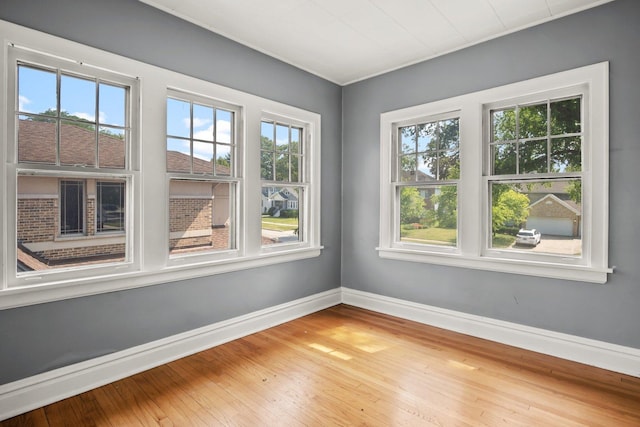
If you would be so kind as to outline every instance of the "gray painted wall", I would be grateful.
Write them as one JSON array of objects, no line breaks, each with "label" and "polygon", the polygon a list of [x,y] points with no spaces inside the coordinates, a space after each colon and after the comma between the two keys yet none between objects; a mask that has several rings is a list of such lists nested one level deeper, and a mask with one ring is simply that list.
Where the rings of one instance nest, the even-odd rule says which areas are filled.
[{"label": "gray painted wall", "polygon": [[[343,219],[342,286],[426,304],[632,347],[640,349],[640,227],[637,222],[640,209],[640,135],[637,129],[640,94],[640,3],[636,0],[619,0],[595,8],[346,87],[343,92]],[[379,169],[379,113],[450,97],[607,60],[610,64],[610,264],[618,267],[606,285],[598,285],[380,259],[375,249],[378,243],[379,175],[371,172]]]},{"label": "gray painted wall", "polygon": [[203,278],[8,310],[0,311],[0,384],[207,325],[216,322],[338,287],[340,283],[340,246],[341,90],[338,86],[133,0],[1,0],[0,19],[12,22],[226,86],[322,114],[322,244],[326,247],[319,258]]}]

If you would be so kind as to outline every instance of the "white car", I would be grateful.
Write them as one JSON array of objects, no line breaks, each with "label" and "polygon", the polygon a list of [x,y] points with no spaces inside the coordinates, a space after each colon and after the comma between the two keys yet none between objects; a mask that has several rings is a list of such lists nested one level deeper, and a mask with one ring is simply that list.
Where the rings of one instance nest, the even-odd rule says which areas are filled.
[{"label": "white car", "polygon": [[527,245],[536,246],[540,243],[541,237],[541,233],[535,229],[520,229],[516,236],[516,245]]}]

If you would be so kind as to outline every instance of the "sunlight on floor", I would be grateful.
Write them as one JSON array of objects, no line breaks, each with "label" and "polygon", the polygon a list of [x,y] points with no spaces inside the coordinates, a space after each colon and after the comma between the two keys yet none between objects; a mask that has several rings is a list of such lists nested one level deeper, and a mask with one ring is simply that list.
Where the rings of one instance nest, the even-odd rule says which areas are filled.
[{"label": "sunlight on floor", "polygon": [[352,358],[353,357],[346,354],[331,348],[315,343],[308,344],[308,346],[312,348],[320,351],[343,360],[351,360]]},{"label": "sunlight on floor", "polygon": [[390,344],[369,333],[355,330],[346,326],[341,326],[320,332],[320,334],[328,337],[342,343],[348,344],[360,350],[370,353],[375,353],[386,349],[390,347]]},{"label": "sunlight on floor", "polygon": [[476,370],[479,368],[464,363],[452,360],[448,360],[448,365],[456,368],[471,371]]}]

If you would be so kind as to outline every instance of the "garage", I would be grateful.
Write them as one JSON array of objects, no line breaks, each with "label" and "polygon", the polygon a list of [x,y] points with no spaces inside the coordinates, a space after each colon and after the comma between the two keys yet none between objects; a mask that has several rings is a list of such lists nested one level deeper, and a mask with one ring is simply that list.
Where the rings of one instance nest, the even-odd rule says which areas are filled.
[{"label": "garage", "polygon": [[540,231],[542,235],[572,236],[573,236],[573,220],[566,218],[533,217],[529,217],[527,220],[527,229],[531,229],[534,228]]}]

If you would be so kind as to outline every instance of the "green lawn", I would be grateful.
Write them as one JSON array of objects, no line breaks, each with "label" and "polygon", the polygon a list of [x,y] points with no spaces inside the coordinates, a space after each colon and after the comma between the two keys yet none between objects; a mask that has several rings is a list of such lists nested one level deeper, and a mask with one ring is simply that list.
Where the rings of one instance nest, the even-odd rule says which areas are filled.
[{"label": "green lawn", "polygon": [[268,215],[262,215],[262,228],[265,229],[279,231],[287,231],[294,230],[298,228],[298,218],[288,218],[272,217]]},{"label": "green lawn", "polygon": [[505,248],[511,246],[515,241],[516,237],[511,235],[498,233],[492,237],[492,247],[497,248]]},{"label": "green lawn", "polygon": [[414,229],[407,230],[403,229],[401,232],[401,239],[407,241],[413,241],[417,243],[422,243],[446,245],[456,245],[457,237],[456,229],[430,227],[432,228]]},{"label": "green lawn", "polygon": [[[416,243],[423,243],[445,245],[456,245],[456,230],[454,229],[433,227],[429,228],[404,230],[401,231],[401,238],[405,241],[412,241]],[[506,248],[513,244],[515,240],[515,236],[499,233],[494,236],[492,240],[492,247],[497,248]]]}]

